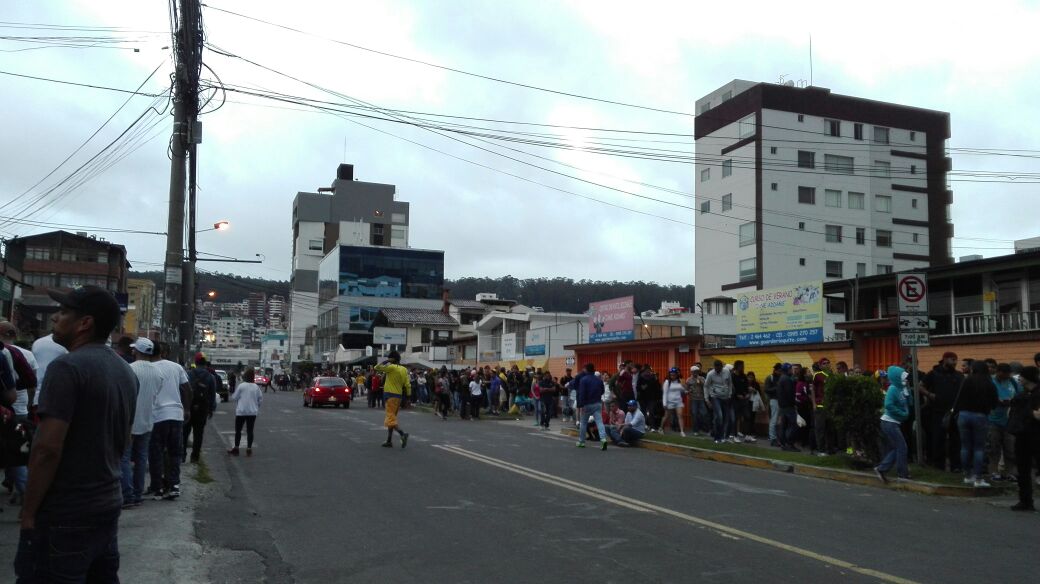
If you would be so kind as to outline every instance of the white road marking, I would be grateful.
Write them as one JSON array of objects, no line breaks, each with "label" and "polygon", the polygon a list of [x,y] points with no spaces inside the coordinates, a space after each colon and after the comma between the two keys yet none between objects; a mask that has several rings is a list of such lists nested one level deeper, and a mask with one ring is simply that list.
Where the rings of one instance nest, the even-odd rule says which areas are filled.
[{"label": "white road marking", "polygon": [[563,436],[554,434],[541,432],[529,432],[528,435],[536,436],[553,440],[566,442],[570,443],[576,441],[572,438],[570,438]]},{"label": "white road marking", "polygon": [[739,483],[727,481],[710,479],[701,479],[708,482],[728,487],[743,493],[754,494],[760,494],[782,496],[788,496],[787,491],[776,489],[765,489]]},{"label": "white road marking", "polygon": [[711,529],[727,539],[747,539],[771,547],[810,559],[894,584],[919,584],[914,581],[869,568],[858,566],[846,561],[791,545],[766,537],[646,502],[630,498],[620,499],[616,494],[585,484],[518,465],[461,448],[457,446],[434,445],[435,448],[536,480],[565,488],[574,492],[635,511],[647,513],[655,513],[672,517],[691,524]]}]

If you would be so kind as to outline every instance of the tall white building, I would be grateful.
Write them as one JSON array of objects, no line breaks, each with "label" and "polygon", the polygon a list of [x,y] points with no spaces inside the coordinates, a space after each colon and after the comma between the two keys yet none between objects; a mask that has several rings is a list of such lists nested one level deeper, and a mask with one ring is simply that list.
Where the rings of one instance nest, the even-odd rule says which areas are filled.
[{"label": "tall white building", "polygon": [[293,203],[293,258],[290,295],[288,308],[289,332],[288,361],[293,362],[304,360],[321,360],[321,356],[314,354],[313,334],[308,338],[307,329],[318,325],[318,268],[324,256],[339,245],[351,245],[404,248],[408,247],[409,203],[396,200],[395,185],[355,181],[352,164],[340,164],[337,170],[337,176],[331,187],[318,189],[317,193],[298,192]]},{"label": "tall white building", "polygon": [[[948,113],[832,94],[829,89],[734,80],[697,101],[695,124],[696,155],[695,272],[698,298],[732,297],[744,291],[782,286],[808,280],[849,278],[950,263],[953,228],[948,210],[953,198],[946,182],[951,160],[945,156],[945,143],[950,134]],[[840,312],[839,305],[831,305],[828,312]]]}]

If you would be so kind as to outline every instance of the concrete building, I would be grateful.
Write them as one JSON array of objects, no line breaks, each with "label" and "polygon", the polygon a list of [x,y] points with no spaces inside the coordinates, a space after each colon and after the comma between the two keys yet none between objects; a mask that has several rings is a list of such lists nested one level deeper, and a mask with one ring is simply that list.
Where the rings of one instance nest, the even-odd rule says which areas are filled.
[{"label": "concrete building", "polygon": [[134,278],[127,281],[128,306],[124,321],[124,330],[131,335],[150,337],[158,330],[153,325],[156,309],[155,296],[156,286],[151,280]]},{"label": "concrete building", "polygon": [[266,293],[260,292],[251,292],[246,300],[248,308],[248,315],[258,327],[265,327],[267,324],[267,297]]},{"label": "concrete building", "polygon": [[273,329],[284,329],[286,322],[286,302],[283,296],[275,294],[270,297],[267,302],[267,317],[268,326]]},{"label": "concrete building", "polygon": [[218,348],[247,348],[251,345],[255,326],[251,318],[239,316],[223,316],[212,321],[210,329],[214,336],[214,345]]},{"label": "concrete building", "polygon": [[[50,318],[59,306],[46,293],[53,289],[65,291],[83,285],[93,285],[103,287],[114,293],[122,306],[127,307],[127,278],[130,266],[125,247],[81,232],[54,231],[47,233],[11,239],[6,242],[6,263],[14,270],[21,273],[26,286],[14,309],[14,323],[23,331],[39,336],[48,334],[51,328]],[[115,331],[122,332],[122,325]]]},{"label": "concrete building", "polygon": [[394,185],[358,181],[354,179],[353,165],[340,164],[331,187],[318,189],[317,193],[299,192],[293,203],[293,257],[289,306],[289,361],[314,360],[315,347],[307,343],[307,328],[318,324],[318,269],[323,257],[340,244],[403,248],[408,247],[409,203],[396,200],[396,189]]},{"label": "concrete building", "polygon": [[271,369],[276,374],[281,373],[282,369],[282,365],[286,360],[288,352],[288,333],[281,331],[273,331],[265,334],[261,337],[260,344],[260,366],[264,369]]},{"label": "concrete building", "polygon": [[[839,95],[819,87],[800,87],[734,80],[697,101],[695,122],[696,156],[696,280],[698,297],[719,299],[750,290],[771,288],[811,280],[833,280],[942,265],[952,262],[950,241],[954,233],[948,209],[953,197],[946,183],[951,160],[944,153],[950,130],[947,113]],[[839,316],[844,307],[832,302],[827,311]]]}]

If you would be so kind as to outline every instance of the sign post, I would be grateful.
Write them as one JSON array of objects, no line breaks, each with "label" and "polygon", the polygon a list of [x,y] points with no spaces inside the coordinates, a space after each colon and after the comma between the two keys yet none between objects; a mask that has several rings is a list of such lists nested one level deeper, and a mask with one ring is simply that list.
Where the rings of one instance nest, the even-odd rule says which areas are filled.
[{"label": "sign post", "polygon": [[930,346],[929,332],[930,328],[927,305],[927,286],[925,273],[911,273],[900,274],[897,280],[897,295],[898,299],[900,340],[902,347],[911,347],[911,367],[912,393],[914,400],[915,453],[918,464],[923,464],[923,442],[921,402],[918,386],[918,346]]}]

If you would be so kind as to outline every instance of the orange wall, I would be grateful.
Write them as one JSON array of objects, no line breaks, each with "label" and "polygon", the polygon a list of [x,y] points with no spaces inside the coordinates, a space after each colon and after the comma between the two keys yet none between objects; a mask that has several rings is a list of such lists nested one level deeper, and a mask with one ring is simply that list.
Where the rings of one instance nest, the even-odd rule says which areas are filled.
[{"label": "orange wall", "polygon": [[993,358],[1000,362],[1008,363],[1017,361],[1024,365],[1032,365],[1034,356],[1040,349],[1040,344],[1034,341],[1015,341],[1011,342],[969,343],[918,348],[919,369],[927,371],[941,359],[943,353],[951,351],[957,354],[960,359],[970,358],[975,359]]}]

